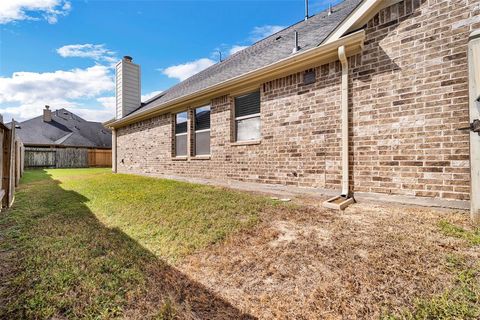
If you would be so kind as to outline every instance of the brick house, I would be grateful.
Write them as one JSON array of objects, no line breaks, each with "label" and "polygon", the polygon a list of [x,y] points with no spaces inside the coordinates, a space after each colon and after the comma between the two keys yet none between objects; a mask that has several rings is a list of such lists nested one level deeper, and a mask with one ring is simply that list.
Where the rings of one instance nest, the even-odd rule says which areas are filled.
[{"label": "brick house", "polygon": [[469,126],[469,92],[467,48],[470,34],[480,27],[480,0],[383,0],[346,0],[329,10],[310,17],[267,38],[178,84],[147,101],[140,103],[140,68],[127,57],[117,64],[117,117],[106,124],[113,129],[114,167],[116,172],[175,177],[184,177],[242,181],[331,190],[356,198],[389,195],[392,200],[404,201],[410,199],[455,207],[464,207],[469,204],[471,190],[469,138],[476,135],[466,130],[457,130]]}]

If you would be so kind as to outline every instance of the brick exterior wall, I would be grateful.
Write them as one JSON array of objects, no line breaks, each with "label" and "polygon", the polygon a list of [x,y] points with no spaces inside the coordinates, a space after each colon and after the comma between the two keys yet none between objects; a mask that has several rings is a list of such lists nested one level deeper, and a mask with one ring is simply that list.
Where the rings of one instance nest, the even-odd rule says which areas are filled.
[{"label": "brick exterior wall", "polygon": [[[442,1],[438,0],[418,1],[406,0],[382,10],[367,24],[365,47],[362,53],[349,58],[350,82],[350,175],[352,191],[464,200],[469,200],[469,159],[468,132],[456,129],[468,126],[467,42],[469,33],[480,26],[480,4],[478,0]],[[339,189],[341,182],[340,79],[341,71],[340,63],[336,61],[316,68],[316,83],[303,85],[303,71],[260,85],[262,140],[258,144],[238,145],[233,142],[233,98],[229,96],[216,97],[211,104],[211,157],[207,159],[191,156],[186,159],[173,159],[173,114],[165,114],[118,129],[117,140],[118,172],[237,180],[253,182]],[[188,144],[193,150],[193,140]]]}]

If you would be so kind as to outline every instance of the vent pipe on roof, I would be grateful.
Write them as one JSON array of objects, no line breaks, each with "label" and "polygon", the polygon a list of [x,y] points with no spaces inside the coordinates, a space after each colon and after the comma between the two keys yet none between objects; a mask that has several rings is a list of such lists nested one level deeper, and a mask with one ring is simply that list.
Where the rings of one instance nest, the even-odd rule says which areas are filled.
[{"label": "vent pipe on roof", "polygon": [[45,105],[45,109],[43,111],[43,121],[46,122],[51,122],[52,120],[52,113],[49,106],[47,105]]},{"label": "vent pipe on roof", "polygon": [[292,53],[295,53],[299,51],[300,50],[298,38],[298,32],[296,31],[294,31],[294,47],[292,51]]},{"label": "vent pipe on roof", "polygon": [[305,21],[308,20],[309,16],[309,5],[308,0],[305,0]]},{"label": "vent pipe on roof", "polygon": [[333,5],[329,4],[328,15],[329,17],[332,13],[332,6]]}]

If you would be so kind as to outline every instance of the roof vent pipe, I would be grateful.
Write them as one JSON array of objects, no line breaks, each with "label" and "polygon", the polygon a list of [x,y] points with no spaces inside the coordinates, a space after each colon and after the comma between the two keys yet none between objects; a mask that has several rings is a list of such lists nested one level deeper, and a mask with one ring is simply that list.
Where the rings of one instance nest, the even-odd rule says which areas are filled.
[{"label": "roof vent pipe", "polygon": [[296,31],[294,31],[294,47],[292,51],[293,54],[299,51],[300,50],[298,39],[298,32]]},{"label": "roof vent pipe", "polygon": [[328,15],[329,17],[332,13],[332,6],[333,5],[329,4]]},{"label": "roof vent pipe", "polygon": [[309,16],[309,5],[308,0],[305,0],[305,17],[304,19],[305,21],[308,20]]}]

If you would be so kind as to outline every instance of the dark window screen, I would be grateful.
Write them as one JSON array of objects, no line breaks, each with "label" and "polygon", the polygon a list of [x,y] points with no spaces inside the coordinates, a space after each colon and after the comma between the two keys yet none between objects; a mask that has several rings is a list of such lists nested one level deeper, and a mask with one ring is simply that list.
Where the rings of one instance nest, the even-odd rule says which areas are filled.
[{"label": "dark window screen", "polygon": [[198,155],[209,155],[210,153],[210,131],[205,131],[201,132],[197,132],[195,135],[195,154]]},{"label": "dark window screen", "polygon": [[195,130],[201,130],[210,129],[210,106],[204,106],[206,107],[202,107],[195,109]]},{"label": "dark window screen", "polygon": [[184,134],[175,137],[175,144],[176,156],[186,156],[187,154],[187,136],[188,135]]},{"label": "dark window screen", "polygon": [[260,113],[260,93],[261,92],[258,91],[242,96],[235,98],[235,117],[240,117]]},{"label": "dark window screen", "polygon": [[187,112],[180,112],[182,113],[177,113],[175,116],[175,133],[177,134],[182,133],[186,133],[187,131]]}]

